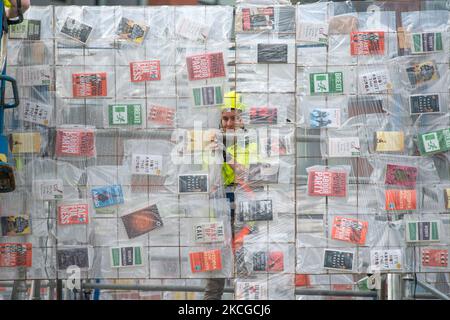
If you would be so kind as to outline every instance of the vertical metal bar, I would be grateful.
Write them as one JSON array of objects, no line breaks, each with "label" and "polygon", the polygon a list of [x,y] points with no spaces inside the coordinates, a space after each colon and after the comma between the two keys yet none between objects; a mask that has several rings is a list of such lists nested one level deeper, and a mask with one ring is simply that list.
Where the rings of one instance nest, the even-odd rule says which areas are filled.
[{"label": "vertical metal bar", "polygon": [[61,279],[57,279],[56,282],[56,299],[59,300],[63,300],[62,292],[63,288],[62,280]]},{"label": "vertical metal bar", "polygon": [[402,278],[403,282],[403,299],[406,300],[412,300],[415,298],[413,292],[414,280],[414,276],[413,278],[412,274],[407,274]]},{"label": "vertical metal bar", "polygon": [[385,274],[381,274],[380,277],[380,287],[377,291],[377,300],[385,300],[387,299],[386,288],[386,276]]},{"label": "vertical metal bar", "polygon": [[41,280],[33,280],[31,285],[30,296],[30,300],[41,300],[40,292],[41,288]]}]

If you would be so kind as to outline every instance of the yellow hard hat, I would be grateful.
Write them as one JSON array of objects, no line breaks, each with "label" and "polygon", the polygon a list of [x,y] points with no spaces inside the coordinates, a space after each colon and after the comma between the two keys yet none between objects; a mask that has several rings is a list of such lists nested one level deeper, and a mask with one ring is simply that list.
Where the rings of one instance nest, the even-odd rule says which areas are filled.
[{"label": "yellow hard hat", "polygon": [[10,8],[12,7],[12,5],[9,0],[4,0],[4,3],[5,7]]},{"label": "yellow hard hat", "polygon": [[234,91],[230,91],[224,95],[224,103],[221,107],[222,112],[223,111],[236,109],[242,111],[244,110],[245,106],[242,102],[242,100],[241,95],[237,93]]}]

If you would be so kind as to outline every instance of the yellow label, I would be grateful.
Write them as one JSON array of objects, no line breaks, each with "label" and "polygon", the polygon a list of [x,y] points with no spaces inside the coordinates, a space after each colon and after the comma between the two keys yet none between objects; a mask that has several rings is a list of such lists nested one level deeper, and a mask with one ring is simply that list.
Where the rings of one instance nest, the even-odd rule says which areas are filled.
[{"label": "yellow label", "polygon": [[41,145],[41,138],[39,133],[35,132],[28,133],[12,133],[12,143],[11,148],[13,154],[32,153],[39,153]]},{"label": "yellow label", "polygon": [[450,188],[447,188],[443,191],[445,191],[445,207],[446,209],[450,209]]},{"label": "yellow label", "polygon": [[376,134],[376,152],[400,152],[404,150],[404,133],[401,131],[377,131]]}]

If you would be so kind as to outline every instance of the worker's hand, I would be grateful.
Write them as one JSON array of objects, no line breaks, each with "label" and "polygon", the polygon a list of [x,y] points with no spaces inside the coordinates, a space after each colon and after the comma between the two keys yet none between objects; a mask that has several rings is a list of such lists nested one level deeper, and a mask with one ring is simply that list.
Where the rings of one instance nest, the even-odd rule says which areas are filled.
[{"label": "worker's hand", "polygon": [[[17,1],[15,0],[10,0],[10,2],[12,6],[11,8],[5,8],[6,15],[9,20],[18,16],[17,9]],[[21,0],[21,3],[22,13],[24,13],[29,9],[30,5],[30,0]]]}]

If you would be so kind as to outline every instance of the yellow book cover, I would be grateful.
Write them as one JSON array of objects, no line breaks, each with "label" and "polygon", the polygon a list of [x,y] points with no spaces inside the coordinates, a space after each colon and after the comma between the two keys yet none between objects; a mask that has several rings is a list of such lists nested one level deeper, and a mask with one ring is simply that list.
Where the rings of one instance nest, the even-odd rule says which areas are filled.
[{"label": "yellow book cover", "polygon": [[404,149],[404,133],[401,131],[377,131],[376,134],[376,152],[402,152]]},{"label": "yellow book cover", "polygon": [[39,153],[41,146],[41,138],[40,133],[36,132],[27,132],[25,133],[12,133],[11,138],[11,150],[13,154],[32,153]]}]

